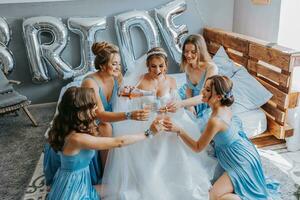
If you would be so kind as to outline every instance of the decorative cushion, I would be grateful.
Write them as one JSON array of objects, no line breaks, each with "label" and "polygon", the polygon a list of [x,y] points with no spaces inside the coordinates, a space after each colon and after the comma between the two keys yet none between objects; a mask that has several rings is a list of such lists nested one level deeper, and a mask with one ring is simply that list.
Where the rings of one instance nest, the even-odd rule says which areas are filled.
[{"label": "decorative cushion", "polygon": [[229,77],[229,78],[233,77],[233,76],[239,69],[232,61],[227,54],[223,46],[221,46],[215,55],[214,54],[213,60],[218,67],[218,71],[219,75],[223,75]]},{"label": "decorative cushion", "polygon": [[268,101],[272,97],[272,93],[270,92],[262,85],[251,75],[249,74],[247,70],[243,67],[236,66],[234,62],[229,58],[224,48],[220,46],[220,48],[214,57],[213,60],[218,67],[220,75],[224,75],[230,78],[233,82],[233,93],[235,101],[232,107],[234,113],[241,113],[247,111],[256,109],[260,107]]}]

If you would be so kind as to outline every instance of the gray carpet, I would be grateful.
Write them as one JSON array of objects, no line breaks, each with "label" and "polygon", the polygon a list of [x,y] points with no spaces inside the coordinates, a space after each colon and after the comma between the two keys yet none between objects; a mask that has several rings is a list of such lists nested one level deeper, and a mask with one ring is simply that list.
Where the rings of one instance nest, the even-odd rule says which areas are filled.
[{"label": "gray carpet", "polygon": [[0,199],[21,199],[28,184],[33,174],[35,167],[43,149],[44,141],[44,133],[53,117],[55,110],[55,105],[44,105],[42,106],[32,107],[28,109],[36,119],[39,125],[38,127],[33,127],[30,121],[22,110],[18,111],[19,115],[17,117],[12,115],[0,117],[0,159],[1,157],[0,166]]}]

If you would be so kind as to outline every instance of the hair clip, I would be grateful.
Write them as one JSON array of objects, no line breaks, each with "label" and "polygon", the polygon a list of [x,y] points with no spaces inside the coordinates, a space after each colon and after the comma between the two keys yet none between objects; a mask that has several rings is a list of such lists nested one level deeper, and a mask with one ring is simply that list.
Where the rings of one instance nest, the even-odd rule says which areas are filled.
[{"label": "hair clip", "polygon": [[233,96],[232,91],[233,90],[228,91],[224,96],[225,98],[229,98]]},{"label": "hair clip", "polygon": [[167,54],[165,52],[161,51],[153,51],[148,53],[147,52],[147,57],[151,56],[152,55],[165,55],[163,56],[167,57]]}]

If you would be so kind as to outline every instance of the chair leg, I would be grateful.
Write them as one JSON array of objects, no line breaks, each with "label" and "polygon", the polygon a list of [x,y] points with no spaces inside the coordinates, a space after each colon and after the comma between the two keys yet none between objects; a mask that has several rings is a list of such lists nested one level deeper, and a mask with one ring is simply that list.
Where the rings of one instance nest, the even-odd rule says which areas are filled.
[{"label": "chair leg", "polygon": [[28,107],[22,107],[22,108],[31,121],[34,126],[37,127],[38,125],[36,121],[27,108]]}]

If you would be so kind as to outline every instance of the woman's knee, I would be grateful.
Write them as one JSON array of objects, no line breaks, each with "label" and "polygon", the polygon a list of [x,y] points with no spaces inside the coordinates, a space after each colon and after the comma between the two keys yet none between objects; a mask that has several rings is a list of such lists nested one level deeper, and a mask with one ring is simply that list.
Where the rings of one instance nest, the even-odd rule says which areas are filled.
[{"label": "woman's knee", "polygon": [[217,192],[218,191],[213,190],[215,189],[213,187],[209,192],[209,199],[212,200],[218,200],[219,196]]}]

